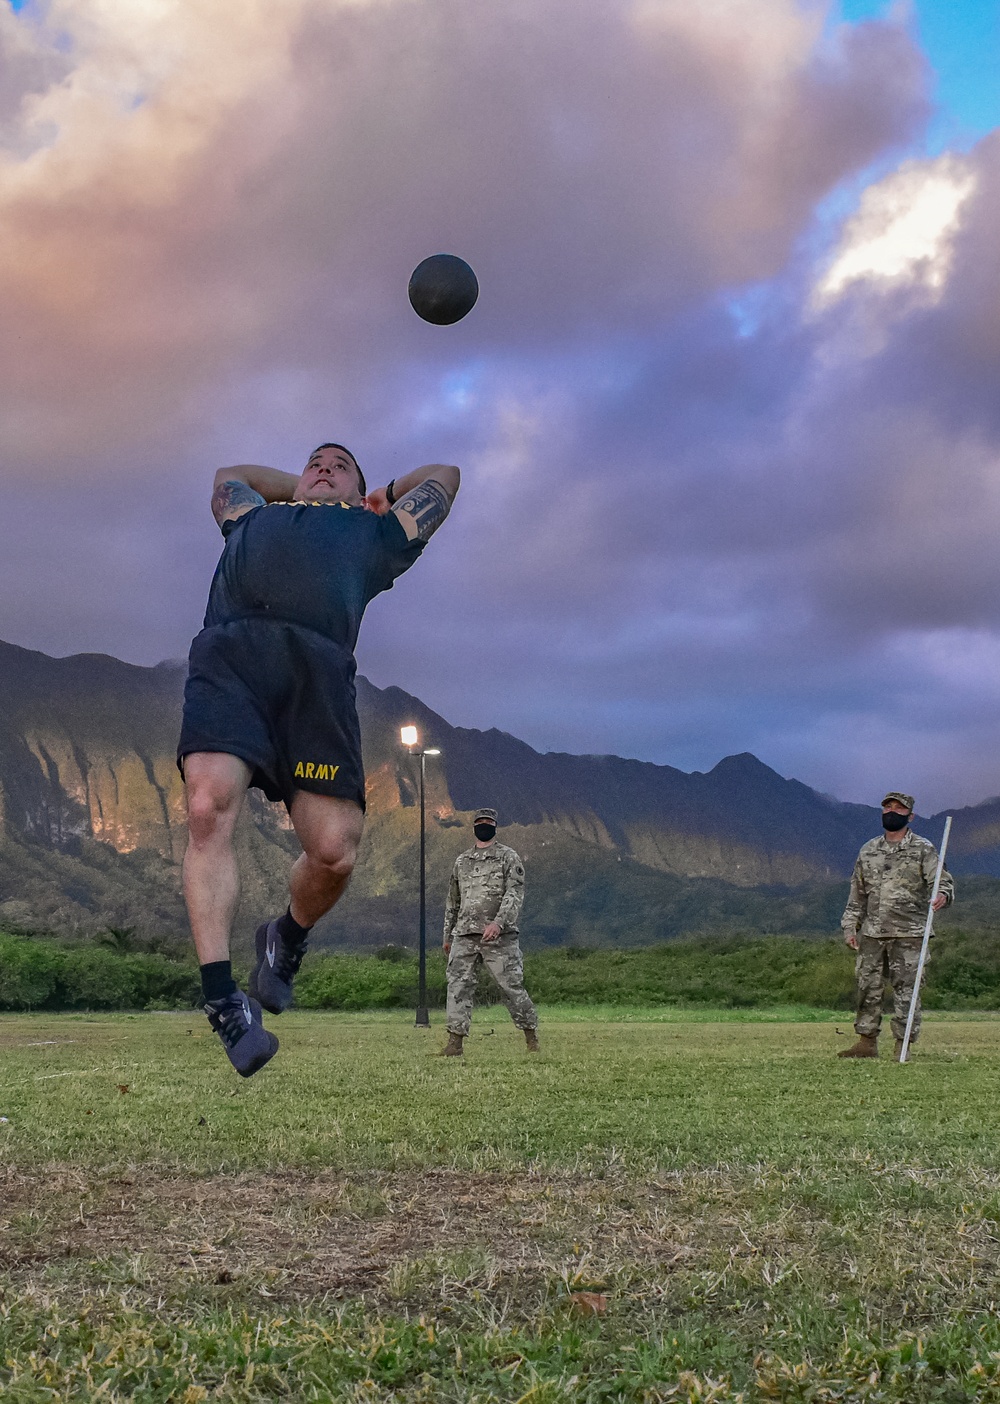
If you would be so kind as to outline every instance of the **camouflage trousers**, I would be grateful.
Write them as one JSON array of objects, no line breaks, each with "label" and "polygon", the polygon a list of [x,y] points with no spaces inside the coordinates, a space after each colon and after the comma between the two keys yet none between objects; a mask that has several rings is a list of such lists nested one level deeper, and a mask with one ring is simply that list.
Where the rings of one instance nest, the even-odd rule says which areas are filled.
[{"label": "camouflage trousers", "polygon": [[515,1025],[522,1030],[537,1028],[537,1013],[523,983],[523,961],[517,936],[500,936],[496,941],[484,943],[478,934],[453,938],[447,969],[447,1002],[446,1025],[448,1032],[466,1036],[470,1029],[477,975],[480,964],[484,964],[498,986],[504,1003]]},{"label": "camouflage trousers", "polygon": [[[893,987],[893,1017],[891,1023],[892,1033],[896,1039],[903,1039],[919,961],[922,938],[877,939],[859,934],[855,971],[857,994],[857,1015],[854,1026],[859,1036],[878,1036],[881,1027],[883,994],[887,975]],[[911,1038],[915,1042],[919,1034],[921,1023],[920,1005],[918,1001]]]}]

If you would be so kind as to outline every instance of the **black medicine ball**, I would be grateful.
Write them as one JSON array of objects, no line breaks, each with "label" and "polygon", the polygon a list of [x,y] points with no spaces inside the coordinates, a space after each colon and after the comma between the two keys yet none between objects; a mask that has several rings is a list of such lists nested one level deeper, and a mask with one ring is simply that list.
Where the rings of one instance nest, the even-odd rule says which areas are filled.
[{"label": "black medicine ball", "polygon": [[475,304],[479,293],[479,285],[474,271],[464,260],[452,254],[437,254],[424,259],[416,268],[409,279],[408,296],[413,309],[423,320],[438,325],[450,325],[464,318]]}]

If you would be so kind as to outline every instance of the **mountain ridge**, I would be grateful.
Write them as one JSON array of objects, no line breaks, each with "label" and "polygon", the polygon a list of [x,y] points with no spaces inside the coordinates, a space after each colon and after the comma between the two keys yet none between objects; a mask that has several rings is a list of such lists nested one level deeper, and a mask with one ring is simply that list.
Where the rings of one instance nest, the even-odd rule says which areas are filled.
[{"label": "mountain ridge", "polygon": [[[501,811],[502,835],[522,851],[529,869],[528,925],[542,941],[641,943],[696,930],[699,918],[717,930],[736,929],[743,913],[754,929],[829,929],[860,843],[880,831],[879,808],[841,801],[781,775],[747,751],[723,758],[708,772],[689,772],[636,759],[538,751],[508,732],[456,727],[397,685],[381,689],[359,675],[358,701],[368,781],[368,821],[359,864],[349,895],[317,935],[321,942],[364,946],[411,937],[416,897],[418,764],[399,743],[399,726],[417,724],[424,745],[440,747],[441,756],[427,762],[428,874],[432,921],[436,923],[451,862],[467,841],[471,812],[485,802]],[[84,932],[100,926],[129,926],[163,939],[182,939],[186,929],[178,870],[186,839],[183,787],[174,759],[185,666],[168,660],[149,669],[102,654],[77,654],[60,659],[0,641],[0,922],[17,928]],[[286,867],[298,847],[285,812],[253,792],[237,835],[245,890],[237,927],[243,943],[261,914],[281,904]],[[952,865],[955,871],[1000,877],[1000,798],[955,811]],[[914,822],[917,830],[939,839],[941,815]]]}]

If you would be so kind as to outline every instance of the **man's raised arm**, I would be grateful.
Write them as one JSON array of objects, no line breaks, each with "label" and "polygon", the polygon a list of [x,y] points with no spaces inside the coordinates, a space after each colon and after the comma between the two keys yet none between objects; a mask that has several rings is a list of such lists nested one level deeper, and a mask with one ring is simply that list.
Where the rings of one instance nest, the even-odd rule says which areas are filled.
[{"label": "man's raised arm", "polygon": [[433,464],[423,466],[393,481],[387,488],[377,489],[368,496],[365,503],[380,515],[392,510],[400,520],[408,539],[428,540],[447,517],[460,486],[460,471],[456,466]]},{"label": "man's raised arm", "polygon": [[291,501],[299,481],[298,476],[260,465],[239,465],[217,470],[213,483],[212,510],[220,528],[225,521],[234,521],[255,507],[268,502]]}]

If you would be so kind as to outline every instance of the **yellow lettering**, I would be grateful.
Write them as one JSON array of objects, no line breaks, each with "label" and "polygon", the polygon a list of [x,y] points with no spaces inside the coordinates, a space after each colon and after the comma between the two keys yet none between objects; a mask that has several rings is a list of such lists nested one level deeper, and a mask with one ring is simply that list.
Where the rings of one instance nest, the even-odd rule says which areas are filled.
[{"label": "yellow lettering", "polygon": [[295,767],[294,776],[300,778],[333,781],[341,767],[337,765],[324,763],[298,761]]}]

